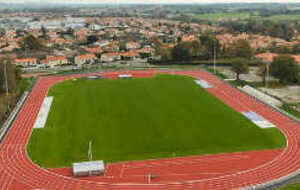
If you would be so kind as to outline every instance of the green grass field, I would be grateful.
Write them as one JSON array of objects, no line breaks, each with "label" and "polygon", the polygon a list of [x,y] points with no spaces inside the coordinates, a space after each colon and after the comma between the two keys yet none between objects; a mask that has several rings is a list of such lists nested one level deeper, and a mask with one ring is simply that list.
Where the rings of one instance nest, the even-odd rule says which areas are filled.
[{"label": "green grass field", "polygon": [[285,104],[280,107],[280,108],[291,114],[297,118],[299,118],[300,120],[300,112],[297,111],[291,107],[289,106],[296,105],[300,105],[300,104]]},{"label": "green grass field", "polygon": [[281,190],[299,190],[300,188],[300,184],[299,183],[295,183],[297,184],[288,185],[285,187],[278,189]]},{"label": "green grass field", "polygon": [[264,18],[264,19],[269,20],[278,21],[293,20],[298,20],[300,19],[300,15],[299,14],[291,15],[286,15],[283,14],[279,15],[273,15],[269,17]]},{"label": "green grass field", "polygon": [[213,21],[223,19],[248,19],[253,17],[249,14],[251,13],[209,13],[207,14],[197,14],[193,15],[194,18],[202,20],[209,20]]},{"label": "green grass field", "polygon": [[79,79],[75,81],[67,81],[59,84],[50,89],[49,96],[55,96],[45,128],[34,130],[28,146],[28,152],[33,161],[44,167],[55,167],[70,166],[74,162],[87,160],[88,141],[92,139],[94,160],[103,160],[107,162],[112,162],[128,160],[138,160],[176,156],[197,155],[212,153],[231,152],[277,148],[285,146],[284,136],[276,128],[268,129],[261,129],[211,95],[202,88],[195,84],[192,78],[181,76],[159,75],[154,78],[112,80],[108,79],[100,80],[91,80]]}]

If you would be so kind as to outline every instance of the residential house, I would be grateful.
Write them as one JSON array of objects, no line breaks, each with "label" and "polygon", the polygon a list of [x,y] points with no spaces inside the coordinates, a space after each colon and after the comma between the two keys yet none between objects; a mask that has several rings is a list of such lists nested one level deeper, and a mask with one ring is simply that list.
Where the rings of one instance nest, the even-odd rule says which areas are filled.
[{"label": "residential house", "polygon": [[23,58],[19,59],[15,59],[14,58],[13,63],[18,66],[27,67],[36,66],[38,62],[37,63],[37,58]]},{"label": "residential house", "polygon": [[103,53],[103,49],[100,47],[88,47],[90,48],[86,48],[86,52],[87,51],[90,53],[96,54],[100,54]]},{"label": "residential house", "polygon": [[16,35],[16,31],[14,30],[7,30],[5,34],[6,38],[9,39],[13,39]]},{"label": "residential house", "polygon": [[69,63],[67,57],[65,56],[50,56],[48,57],[40,62],[42,62],[42,64],[43,64],[50,67],[56,67],[54,66],[64,65]]},{"label": "residential house", "polygon": [[[278,56],[280,56],[280,54],[272,53],[260,53],[262,54],[257,54],[255,57],[262,60],[263,61],[269,63],[273,62],[274,58]],[[290,56],[294,58],[296,62],[296,63],[300,64],[300,55],[294,55],[290,54]]]},{"label": "residential house", "polygon": [[121,58],[124,60],[135,60],[135,59],[140,57],[140,55],[138,51],[130,50],[132,51],[129,51],[121,53]]},{"label": "residential house", "polygon": [[262,60],[263,61],[269,63],[273,62],[274,58],[278,56],[279,54],[267,52],[268,53],[265,53],[257,54],[255,57]]},{"label": "residential house", "polygon": [[182,37],[181,41],[184,42],[190,42],[198,40],[198,38],[194,35],[186,35],[182,36]]},{"label": "residential house", "polygon": [[126,43],[126,48],[127,50],[136,49],[140,48],[140,44],[136,42],[130,42]]},{"label": "residential house", "polygon": [[113,41],[111,42],[107,45],[102,47],[104,51],[109,52],[118,52],[119,50],[119,42],[117,41]]},{"label": "residential house", "polygon": [[87,64],[87,63],[91,64],[94,63],[97,57],[96,58],[95,54],[81,54],[83,55],[79,55],[75,57],[75,64],[78,66],[82,66],[83,64]]},{"label": "residential house", "polygon": [[101,61],[104,62],[111,62],[116,61],[121,59],[121,56],[119,52],[115,52],[111,53],[105,53],[101,55]]},{"label": "residential house", "polygon": [[147,58],[152,56],[153,55],[154,55],[155,50],[153,48],[149,47],[144,47],[144,48],[137,50],[141,57],[142,58]]}]

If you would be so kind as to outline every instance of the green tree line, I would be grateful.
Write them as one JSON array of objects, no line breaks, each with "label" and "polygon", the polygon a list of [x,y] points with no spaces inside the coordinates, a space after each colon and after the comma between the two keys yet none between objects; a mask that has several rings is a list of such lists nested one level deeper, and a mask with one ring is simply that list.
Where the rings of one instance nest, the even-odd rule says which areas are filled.
[{"label": "green tree line", "polygon": [[22,92],[21,83],[21,70],[13,64],[8,60],[0,59],[0,127],[2,126],[1,125],[5,120],[16,103],[18,99]]}]

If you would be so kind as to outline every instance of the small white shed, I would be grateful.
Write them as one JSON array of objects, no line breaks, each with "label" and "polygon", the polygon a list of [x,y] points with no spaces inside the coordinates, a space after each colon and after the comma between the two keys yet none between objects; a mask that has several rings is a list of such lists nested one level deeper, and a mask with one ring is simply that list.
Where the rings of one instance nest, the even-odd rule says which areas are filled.
[{"label": "small white shed", "polygon": [[105,166],[103,161],[102,160],[100,161],[92,161],[77,163],[73,163],[73,176],[76,177],[91,176],[104,174],[105,172]]}]

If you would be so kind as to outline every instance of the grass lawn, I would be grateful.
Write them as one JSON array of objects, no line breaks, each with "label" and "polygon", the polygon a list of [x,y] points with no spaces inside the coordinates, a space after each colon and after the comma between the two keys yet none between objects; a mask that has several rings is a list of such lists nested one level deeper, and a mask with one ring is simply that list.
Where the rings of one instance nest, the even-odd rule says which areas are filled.
[{"label": "grass lawn", "polygon": [[276,21],[280,21],[291,20],[299,20],[300,18],[300,14],[290,15],[281,14],[279,15],[273,15],[269,17],[264,18],[264,19]]},{"label": "grass lawn", "polygon": [[24,91],[28,90],[28,89],[35,79],[32,77],[28,78],[22,78],[21,81],[20,87],[22,91]]},{"label": "grass lawn", "polygon": [[300,184],[298,183],[296,184],[288,185],[288,186],[278,189],[280,190],[299,190],[300,188]]},{"label": "grass lawn", "polygon": [[291,114],[300,119],[300,112],[299,112],[291,107],[292,106],[297,104],[290,104],[292,105],[286,104],[285,104],[280,107],[280,108]]},{"label": "grass lawn", "polygon": [[93,143],[93,156],[95,160],[103,160],[107,162],[112,162],[128,160],[138,160],[176,156],[195,155],[214,153],[254,150],[277,148],[285,146],[284,137],[277,128],[267,129],[261,129],[208,93],[202,88],[196,85],[192,78],[181,76],[159,75],[154,78],[128,79],[113,80],[109,79],[99,80],[91,80],[79,79],[75,81],[67,81],[59,84],[50,89],[49,96],[55,96],[45,128],[34,130],[28,146],[28,152],[33,161],[44,167],[55,167],[70,166],[74,162],[87,160],[88,141],[91,139]]},{"label": "grass lawn", "polygon": [[193,15],[194,18],[202,20],[213,20],[211,21],[222,19],[247,19],[252,18],[250,14],[251,13],[210,13],[206,14],[197,14]]}]

